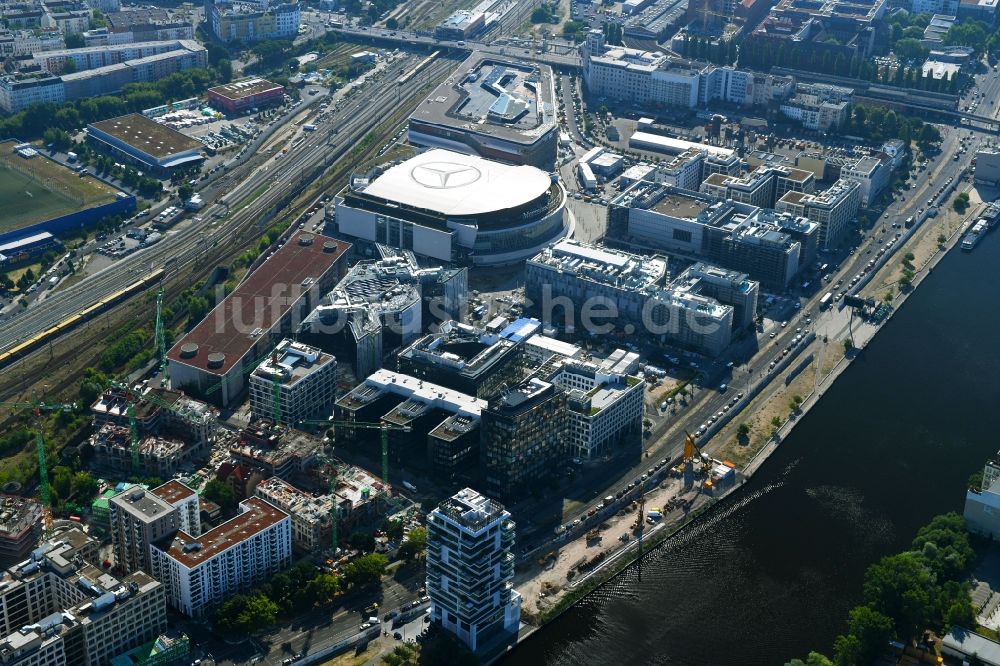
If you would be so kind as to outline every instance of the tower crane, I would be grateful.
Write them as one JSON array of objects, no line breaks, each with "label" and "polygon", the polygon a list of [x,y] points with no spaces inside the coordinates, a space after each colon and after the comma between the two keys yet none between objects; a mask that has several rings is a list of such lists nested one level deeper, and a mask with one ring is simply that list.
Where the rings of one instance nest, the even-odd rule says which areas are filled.
[{"label": "tower crane", "polygon": [[157,293],[156,304],[155,341],[158,348],[158,352],[160,359],[160,369],[161,386],[166,386],[169,382],[169,372],[166,352],[165,335],[165,329],[162,314],[162,304],[164,291],[162,285]]},{"label": "tower crane", "polygon": [[412,432],[411,426],[405,425],[398,425],[384,422],[372,423],[349,421],[336,421],[331,418],[326,420],[300,420],[298,424],[319,425],[330,427],[340,426],[365,429],[376,429],[381,431],[381,446],[382,480],[388,487],[389,481],[388,444],[388,431]]},{"label": "tower crane", "polygon": [[27,403],[13,402],[0,402],[0,407],[5,407],[17,410],[28,409],[32,411],[35,430],[36,451],[38,460],[40,484],[40,495],[47,513],[47,520],[51,520],[48,512],[51,508],[51,497],[41,419],[43,412],[52,411],[72,411],[76,409],[76,403],[47,403],[40,400],[33,394],[32,401]]}]

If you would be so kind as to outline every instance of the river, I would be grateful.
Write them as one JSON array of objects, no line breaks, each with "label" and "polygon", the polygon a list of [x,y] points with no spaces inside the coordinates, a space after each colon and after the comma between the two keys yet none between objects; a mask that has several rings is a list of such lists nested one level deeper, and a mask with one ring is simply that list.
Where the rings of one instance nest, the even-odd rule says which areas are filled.
[{"label": "river", "polygon": [[859,601],[864,568],[880,557],[906,548],[918,528],[936,513],[962,510],[966,480],[998,447],[997,414],[1000,391],[1000,325],[997,268],[1000,264],[1000,234],[992,233],[971,254],[955,251],[945,258],[799,424],[753,478],[723,502],[644,559],[641,574],[635,564],[523,643],[504,663],[578,666],[585,664],[674,664],[696,666],[751,665],[774,666],[814,650],[830,654],[834,637],[845,629],[847,611]]}]

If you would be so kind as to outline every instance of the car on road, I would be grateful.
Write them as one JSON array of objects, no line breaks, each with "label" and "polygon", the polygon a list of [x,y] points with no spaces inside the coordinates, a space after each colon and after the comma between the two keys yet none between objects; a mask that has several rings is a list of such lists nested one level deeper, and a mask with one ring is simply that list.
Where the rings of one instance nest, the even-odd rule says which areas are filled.
[{"label": "car on road", "polygon": [[396,640],[402,640],[402,634],[398,631],[393,633],[393,638]]}]

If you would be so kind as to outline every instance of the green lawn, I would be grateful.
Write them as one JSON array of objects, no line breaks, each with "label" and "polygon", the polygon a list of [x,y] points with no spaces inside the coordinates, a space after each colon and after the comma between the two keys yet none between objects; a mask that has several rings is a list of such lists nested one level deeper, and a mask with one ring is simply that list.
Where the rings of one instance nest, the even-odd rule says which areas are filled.
[{"label": "green lawn", "polygon": [[71,170],[41,156],[26,160],[14,154],[4,154],[12,142],[0,143],[0,201],[2,205],[0,216],[0,233],[115,200],[115,190],[97,179],[90,177],[81,178]]}]

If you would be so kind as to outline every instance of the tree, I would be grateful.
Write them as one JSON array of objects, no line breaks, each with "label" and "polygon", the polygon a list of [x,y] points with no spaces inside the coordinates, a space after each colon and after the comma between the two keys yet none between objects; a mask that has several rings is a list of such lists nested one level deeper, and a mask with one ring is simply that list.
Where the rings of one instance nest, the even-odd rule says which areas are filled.
[{"label": "tree", "polygon": [[219,480],[213,479],[207,483],[203,491],[203,496],[207,499],[219,505],[225,514],[230,514],[236,511],[237,499],[234,491],[230,486]]},{"label": "tree", "polygon": [[383,521],[381,529],[390,539],[397,540],[402,539],[404,535],[404,530],[405,526],[402,520],[396,519],[387,519]]},{"label": "tree", "polygon": [[279,609],[276,603],[260,592],[256,592],[248,595],[238,595],[223,603],[216,614],[216,622],[219,628],[228,633],[249,633],[261,630],[273,624],[276,619]]},{"label": "tree", "polygon": [[846,338],[843,342],[845,353],[851,352],[854,348],[853,338]]},{"label": "tree", "polygon": [[87,368],[84,372],[84,376],[81,382],[79,390],[80,403],[85,409],[94,403],[103,391],[104,387],[108,385],[108,380],[107,376],[92,368]]},{"label": "tree", "polygon": [[233,77],[233,68],[231,60],[224,58],[218,61],[217,68],[220,78],[223,83],[227,83],[231,81]]},{"label": "tree", "polygon": [[393,30],[398,29],[399,25],[398,21],[395,17],[391,17],[387,19],[385,24],[388,29]]},{"label": "tree", "polygon": [[388,561],[384,554],[372,553],[356,559],[345,566],[343,578],[346,583],[353,587],[362,587],[379,582],[385,571]]},{"label": "tree", "polygon": [[76,33],[69,34],[65,34],[64,39],[67,49],[71,49],[82,48],[86,46],[85,40],[82,34]]},{"label": "tree", "polygon": [[858,638],[851,634],[837,636],[834,642],[834,654],[833,663],[837,666],[856,666],[863,663],[860,659],[862,651],[862,647]]},{"label": "tree", "polygon": [[188,301],[188,308],[189,320],[191,324],[198,322],[204,317],[208,310],[208,302],[204,297],[192,296]]},{"label": "tree", "polygon": [[374,536],[366,532],[355,532],[350,536],[349,541],[351,547],[361,551],[370,551],[374,550],[375,544],[375,540]]},{"label": "tree", "polygon": [[320,573],[306,584],[304,596],[311,601],[310,605],[323,604],[328,603],[334,599],[340,590],[340,580],[337,576],[326,573]]},{"label": "tree", "polygon": [[186,201],[190,199],[194,193],[194,189],[189,183],[185,183],[180,185],[177,190],[178,196],[182,201]]},{"label": "tree", "polygon": [[876,659],[893,635],[893,620],[867,606],[858,606],[850,611],[848,621],[849,633],[858,639],[859,653],[857,663],[870,664]]},{"label": "tree", "polygon": [[427,532],[426,528],[415,528],[410,531],[405,540],[399,549],[399,554],[400,558],[408,560],[414,559],[418,557],[426,550],[427,542]]},{"label": "tree", "polygon": [[944,234],[940,234],[937,238],[938,245],[939,244],[944,244],[947,240],[947,239]]},{"label": "tree", "polygon": [[740,438],[744,438],[748,437],[751,431],[751,426],[745,422],[741,422],[738,427],[737,433]]},{"label": "tree", "polygon": [[99,482],[92,477],[88,472],[81,471],[75,473],[72,478],[72,486],[74,498],[79,502],[89,502],[98,491],[100,486]]},{"label": "tree", "polygon": [[885,557],[866,571],[863,588],[864,602],[874,610],[893,619],[896,635],[908,638],[917,635],[930,619],[932,605],[930,596],[931,578],[922,557],[916,553],[908,552]]},{"label": "tree", "polygon": [[[938,580],[957,579],[968,566],[975,554],[970,543],[964,519],[955,512],[937,516],[927,525],[920,529],[912,544],[914,551],[923,551],[928,564]],[[927,545],[934,545],[932,558],[926,549]]]}]

